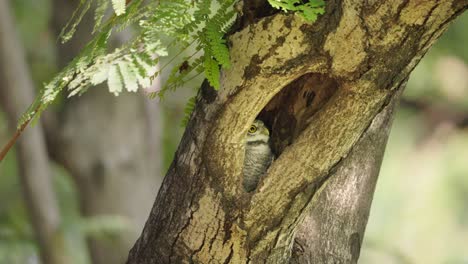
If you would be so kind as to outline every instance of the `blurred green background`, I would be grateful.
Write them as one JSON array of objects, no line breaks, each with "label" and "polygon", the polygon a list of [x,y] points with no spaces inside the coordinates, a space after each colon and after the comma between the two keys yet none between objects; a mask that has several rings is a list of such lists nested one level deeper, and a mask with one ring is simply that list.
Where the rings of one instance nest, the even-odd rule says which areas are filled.
[{"label": "blurred green background", "polygon": [[[377,187],[359,263],[437,263],[457,264],[468,263],[468,47],[468,14],[464,14],[453,23],[449,29],[424,58],[412,74],[394,122]],[[0,165],[0,264],[38,263],[37,248],[22,198],[14,149]],[[42,83],[50,79],[59,68],[57,61],[57,40],[51,29],[52,2],[48,0],[13,0],[12,5],[20,36],[27,53],[27,59],[36,87],[41,87]],[[91,263],[85,240],[88,235],[112,241],[112,233],[125,229],[111,216],[93,220],[80,217],[79,200],[75,184],[66,170],[54,164],[54,183],[63,219],[63,227],[67,245],[74,249],[70,253],[77,264]],[[188,98],[192,96],[201,81],[197,80],[158,103],[162,116],[162,145],[158,153],[163,165],[161,172],[162,176],[170,164],[183,131],[180,123],[184,115],[183,108]],[[0,143],[6,142],[10,135],[4,113],[0,112]],[[155,197],[148,197],[152,202]]]}]

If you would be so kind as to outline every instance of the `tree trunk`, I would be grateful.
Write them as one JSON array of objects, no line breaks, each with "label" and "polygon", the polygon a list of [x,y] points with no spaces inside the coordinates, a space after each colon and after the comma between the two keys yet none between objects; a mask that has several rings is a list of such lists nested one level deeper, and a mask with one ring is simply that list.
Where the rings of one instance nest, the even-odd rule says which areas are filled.
[{"label": "tree trunk", "polygon": [[404,87],[400,87],[400,91],[384,109],[375,117],[370,126],[343,161],[336,167],[328,180],[317,193],[315,200],[305,218],[298,228],[294,242],[291,263],[297,264],[308,263],[357,263],[359,256],[376,183],[395,111],[396,103],[400,98],[401,93]]},{"label": "tree trunk", "polygon": [[[124,263],[129,250],[134,243],[149,214],[155,194],[161,183],[161,120],[158,103],[144,95],[127,93],[117,97],[110,94],[105,86],[93,87],[83,96],[70,99],[55,117],[49,118],[47,134],[49,147],[53,157],[69,171],[77,185],[83,214],[87,217],[112,216],[124,220],[127,225],[125,230],[106,239],[91,237],[89,244],[93,264]],[[67,64],[80,50],[89,39],[93,24],[93,18],[91,14],[84,18],[75,36],[69,43],[59,46],[58,52],[61,66]],[[56,0],[54,4],[53,28],[57,34],[66,23],[74,9],[73,3]]]},{"label": "tree trunk", "polygon": [[[52,173],[50,167],[41,122],[34,126],[26,128],[16,147],[22,191],[32,227],[38,243],[40,257],[43,263],[52,264],[70,263],[64,245],[64,238],[61,232],[61,217],[52,183]],[[1,107],[6,113],[11,128],[16,128],[19,119],[24,111],[34,99],[34,87],[21,43],[18,38],[10,8],[7,0],[0,0],[0,99]]]},{"label": "tree trunk", "polygon": [[[340,224],[329,222],[330,212],[322,210],[317,191],[328,181],[335,178],[330,176],[349,166],[346,158],[359,150],[359,141],[372,134],[379,121],[379,112],[383,116],[410,73],[428,49],[445,30],[450,22],[467,8],[468,0],[447,0],[439,1],[419,0],[385,1],[331,0],[327,2],[326,13],[313,25],[292,14],[276,14],[255,20],[244,28],[230,36],[232,68],[222,73],[222,88],[216,93],[205,85],[199,94],[197,104],[170,169],[167,174],[142,234],[130,253],[128,263],[289,263],[297,228],[310,210],[319,226]],[[272,127],[272,138],[277,157],[253,193],[246,193],[242,187],[242,172],[245,133],[258,114]],[[371,195],[362,194],[373,190],[371,183],[357,193],[348,193],[349,198],[359,199],[358,204],[364,208],[354,227],[357,231],[335,241],[335,248],[351,248],[350,257],[343,253],[331,262],[344,263],[357,260]],[[320,234],[310,236],[308,240],[333,238],[322,228],[313,228]],[[375,163],[379,163],[385,140],[380,140],[382,149],[375,149]],[[326,249],[321,249],[320,259],[308,259],[315,262],[321,261]],[[337,204],[343,211],[354,209]],[[353,214],[338,214],[340,218]],[[333,241],[319,241],[323,245]],[[369,159],[374,153],[366,152]]]},{"label": "tree trunk", "polygon": [[[54,148],[54,156],[60,156],[63,163],[77,184],[82,211],[85,217],[112,216],[125,221],[125,229],[104,240],[99,236],[93,237],[89,240],[92,259],[95,264],[104,263],[124,263],[128,252],[135,241],[149,214],[155,193],[160,184],[159,171],[160,157],[150,150],[150,146],[159,151],[160,147],[152,145],[153,140],[160,140],[159,134],[150,134],[147,109],[144,103],[145,98],[137,94],[131,94],[115,97],[105,90],[96,88],[80,98],[72,99],[65,109],[57,131],[57,141]],[[157,109],[151,109],[157,114]]]}]

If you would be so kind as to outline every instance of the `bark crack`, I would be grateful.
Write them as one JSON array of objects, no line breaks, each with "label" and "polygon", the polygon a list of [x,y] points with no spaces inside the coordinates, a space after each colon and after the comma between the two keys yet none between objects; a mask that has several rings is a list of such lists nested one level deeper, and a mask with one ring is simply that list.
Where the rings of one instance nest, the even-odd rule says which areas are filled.
[{"label": "bark crack", "polygon": [[369,72],[371,70],[370,51],[369,52],[371,34],[368,26],[363,16],[364,9],[363,11],[362,7],[358,15],[360,21],[359,25],[363,28],[364,32],[363,43],[365,55],[363,62],[357,70],[359,71],[359,74],[357,78],[358,79],[362,78],[362,76]]},{"label": "bark crack", "polygon": [[193,263],[193,259],[203,248],[204,247],[207,236],[207,232],[205,232],[207,231],[203,232],[203,239],[201,244],[198,249],[193,250],[193,251],[190,256],[190,259]]},{"label": "bark crack", "polygon": [[403,0],[401,4],[397,7],[396,18],[398,20],[400,20],[402,11],[407,7],[410,1],[411,0]]},{"label": "bark crack", "polygon": [[434,38],[435,34],[440,33],[441,33],[442,29],[443,31],[447,25],[448,24],[453,21],[453,19],[463,13],[467,7],[466,5],[465,7],[455,11],[453,15],[442,22],[431,34],[426,42],[422,45],[423,49],[425,48],[429,48],[429,45],[431,41],[434,41]]},{"label": "bark crack", "polygon": [[[221,224],[218,220],[217,224],[217,227],[215,232],[213,236],[210,240],[209,243],[209,247],[208,252],[211,252],[212,250],[213,245],[219,233],[222,223]],[[217,210],[215,218],[218,219],[219,212],[219,211],[221,207],[220,205]],[[221,222],[222,220],[223,219],[219,219]]]},{"label": "bark crack", "polygon": [[[197,197],[197,191],[192,191],[194,192],[186,192],[185,194],[193,193],[189,203],[188,209],[190,210],[189,215],[185,223],[180,229],[177,233],[172,243],[170,248],[171,248],[169,256],[169,263],[171,263],[171,258],[175,256],[174,253],[176,247],[176,243],[177,243],[181,235],[186,229],[190,224],[193,219],[194,212],[195,213],[198,209],[197,207],[194,211],[192,208],[193,202],[194,204],[195,197]],[[197,174],[200,173],[201,169],[197,169]],[[172,216],[171,214],[171,218],[172,220]]]},{"label": "bark crack", "polygon": [[432,16],[432,15],[435,10],[436,9],[440,6],[440,2],[436,2],[436,4],[432,7],[431,8],[428,13],[428,14],[424,19],[423,23],[421,23],[425,26],[427,26],[428,19],[429,20]]},{"label": "bark crack", "polygon": [[[230,263],[231,260],[233,256],[234,252],[233,248],[233,244],[231,244],[230,251],[229,255],[228,256],[224,262],[224,264],[226,264]],[[247,263],[248,263],[251,261],[249,260]]]}]

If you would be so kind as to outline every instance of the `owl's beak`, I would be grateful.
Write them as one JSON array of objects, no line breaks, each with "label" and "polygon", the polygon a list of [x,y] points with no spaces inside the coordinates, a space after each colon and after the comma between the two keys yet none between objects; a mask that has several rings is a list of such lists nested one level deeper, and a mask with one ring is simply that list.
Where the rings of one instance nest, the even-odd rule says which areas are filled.
[{"label": "owl's beak", "polygon": [[269,130],[265,127],[262,132],[262,134],[269,136],[270,134],[269,135]]}]

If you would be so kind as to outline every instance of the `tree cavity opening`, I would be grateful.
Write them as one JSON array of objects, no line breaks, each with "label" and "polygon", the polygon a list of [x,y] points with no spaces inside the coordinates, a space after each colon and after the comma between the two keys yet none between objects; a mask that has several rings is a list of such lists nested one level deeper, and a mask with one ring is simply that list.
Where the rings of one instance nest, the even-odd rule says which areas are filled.
[{"label": "tree cavity opening", "polygon": [[286,147],[293,143],[294,141],[313,119],[313,117],[329,100],[339,87],[338,82],[326,75],[315,73],[308,73],[298,78],[287,85],[277,94],[273,97],[260,113],[257,118],[263,121],[270,130],[270,138],[272,150],[277,158]]}]

